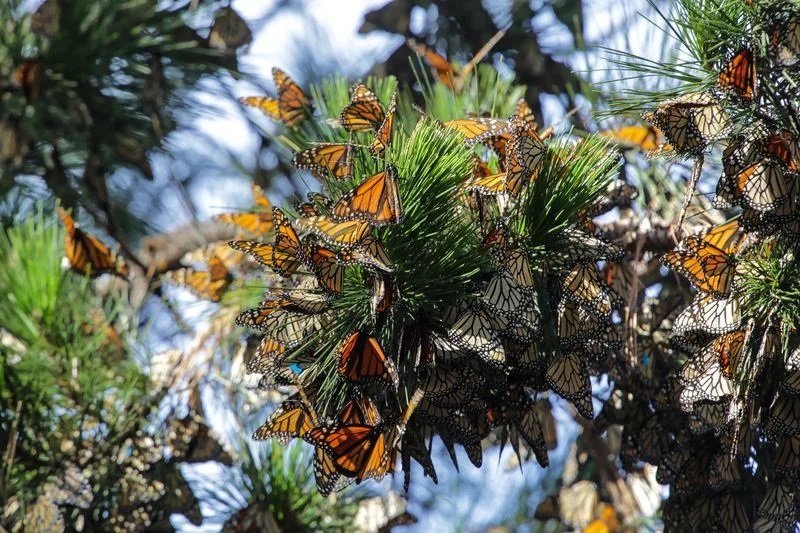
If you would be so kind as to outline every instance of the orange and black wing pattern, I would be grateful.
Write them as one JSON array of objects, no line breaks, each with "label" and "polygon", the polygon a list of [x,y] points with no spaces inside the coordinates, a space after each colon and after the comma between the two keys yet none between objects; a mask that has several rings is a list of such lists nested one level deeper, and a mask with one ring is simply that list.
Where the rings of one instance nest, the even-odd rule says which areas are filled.
[{"label": "orange and black wing pattern", "polygon": [[339,361],[338,370],[339,374],[351,382],[358,383],[373,381],[396,386],[399,378],[393,362],[386,355],[376,339],[360,331],[354,331],[341,344],[339,350]]},{"label": "orange and black wing pattern", "polygon": [[317,178],[325,179],[331,177],[338,179],[345,179],[351,176],[353,171],[352,162],[352,146],[348,144],[322,144],[297,153],[291,161],[296,168],[308,170]]},{"label": "orange and black wing pattern", "polygon": [[278,98],[266,97],[244,97],[239,99],[240,103],[247,106],[257,108],[271,118],[282,121],[287,127],[294,128],[308,118],[313,105],[309,98],[296,83],[284,72],[277,68],[273,68],[272,73],[278,94]]},{"label": "orange and black wing pattern", "polygon": [[383,122],[377,131],[374,139],[369,148],[370,152],[377,157],[381,157],[389,146],[390,148],[393,132],[394,116],[395,116],[397,105],[396,93],[394,93],[387,111]]},{"label": "orange and black wing pattern", "polygon": [[749,48],[744,48],[736,54],[727,62],[718,76],[718,86],[723,90],[731,92],[737,95],[744,100],[749,101],[754,98],[756,90],[756,68],[753,53]]},{"label": "orange and black wing pattern", "polygon": [[340,198],[331,210],[331,217],[336,220],[365,220],[375,227],[401,222],[404,214],[400,199],[397,183],[397,173],[395,167],[388,164],[385,170],[372,176]]},{"label": "orange and black wing pattern", "polygon": [[684,239],[678,249],[667,253],[662,258],[662,262],[667,266],[686,276],[699,291],[718,297],[725,297],[730,293],[733,283],[736,267],[736,260],[734,256],[729,254],[697,236],[689,236]]},{"label": "orange and black wing pattern", "polygon": [[385,114],[383,108],[374,92],[365,85],[358,83],[353,86],[351,102],[342,110],[340,117],[340,121],[343,128],[350,132],[370,131],[378,129],[383,123],[385,118]]},{"label": "orange and black wing pattern", "polygon": [[220,301],[225,291],[232,281],[232,276],[219,257],[213,256],[208,263],[208,271],[199,271],[192,268],[185,268],[168,272],[165,277],[174,282],[185,287],[199,297],[216,302]]},{"label": "orange and black wing pattern", "polygon": [[370,478],[378,480],[384,477],[392,466],[391,461],[390,445],[387,446],[387,435],[383,432],[382,425],[352,424],[324,426],[315,428],[306,433],[304,438],[328,454],[339,474],[351,478],[355,478],[357,482]]},{"label": "orange and black wing pattern", "polygon": [[58,215],[67,232],[65,240],[65,254],[70,264],[71,268],[81,273],[96,277],[104,273],[110,273],[125,278],[129,276],[129,269],[123,258],[113,252],[99,239],[85,232],[77,225],[72,217],[62,208],[58,206]]},{"label": "orange and black wing pattern", "polygon": [[273,216],[271,203],[262,189],[257,185],[253,183],[252,188],[256,211],[251,212],[233,213],[224,213],[216,216],[214,219],[221,222],[238,226],[244,229],[250,234],[258,236],[264,235],[273,229]]},{"label": "orange and black wing pattern", "polygon": [[456,90],[456,80],[458,77],[451,63],[444,57],[431,47],[425,44],[409,38],[406,43],[411,48],[432,67],[441,83],[452,90]]},{"label": "orange and black wing pattern", "polygon": [[266,420],[264,424],[257,429],[253,435],[254,440],[264,440],[271,437],[275,437],[281,444],[285,445],[289,443],[292,439],[305,436],[313,427],[312,416],[301,400],[297,399],[288,399],[282,403],[280,407]]}]

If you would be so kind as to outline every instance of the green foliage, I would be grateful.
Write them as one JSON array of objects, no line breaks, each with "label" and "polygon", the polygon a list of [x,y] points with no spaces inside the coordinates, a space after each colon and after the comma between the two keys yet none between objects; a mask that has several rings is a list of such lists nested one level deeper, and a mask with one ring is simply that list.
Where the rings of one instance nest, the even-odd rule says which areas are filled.
[{"label": "green foliage", "polygon": [[740,257],[740,268],[746,275],[741,278],[739,286],[742,292],[742,311],[744,316],[752,316],[760,323],[769,323],[776,319],[785,328],[784,335],[788,335],[800,321],[800,286],[797,282],[800,278],[800,264],[797,259],[795,248],[776,242],[773,246],[752,250]]},{"label": "green foliage", "polygon": [[558,235],[580,218],[581,213],[587,210],[607,188],[612,179],[616,177],[619,165],[619,154],[603,137],[591,136],[578,143],[563,138],[549,144],[547,156],[542,170],[518,206],[519,215],[510,218],[514,232],[524,238],[528,247],[532,248],[553,246],[557,241]]},{"label": "green foliage", "polygon": [[[230,506],[231,502],[244,497],[248,502],[248,507],[242,513],[255,523],[260,523],[256,516],[270,515],[282,531],[345,531],[351,528],[358,508],[358,502],[368,495],[364,491],[350,490],[331,498],[320,495],[314,488],[313,459],[305,446],[294,445],[286,448],[273,441],[268,444],[259,444],[255,447],[246,442],[242,442],[242,472],[234,475],[233,485],[237,487],[238,494],[229,494],[226,500],[221,499],[224,493],[210,494],[221,504]],[[241,517],[237,522],[242,523]]]}]

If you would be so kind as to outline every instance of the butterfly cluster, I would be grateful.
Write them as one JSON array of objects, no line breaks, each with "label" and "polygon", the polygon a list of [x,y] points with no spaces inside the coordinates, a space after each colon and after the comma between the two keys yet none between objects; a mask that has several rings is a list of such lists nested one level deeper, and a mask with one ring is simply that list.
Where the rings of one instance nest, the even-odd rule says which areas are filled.
[{"label": "butterfly cluster", "polygon": [[[785,96],[787,84],[796,77],[798,13],[787,6],[753,2],[749,9],[754,21],[768,21],[766,28],[758,24],[747,29],[754,34],[741,47],[735,47],[715,75],[712,88],[704,92],[694,92],[661,103],[643,116],[660,130],[675,153],[698,157],[722,142],[722,174],[718,179],[713,204],[731,217],[727,222],[683,238],[675,249],[662,256],[662,263],[688,280],[697,293],[691,305],[667,320],[673,332],[667,352],[688,354],[682,366],[661,382],[651,404],[635,404],[620,398],[618,410],[608,406],[603,415],[625,425],[627,461],[644,460],[658,465],[658,482],[671,484],[671,494],[664,511],[665,522],[669,527],[699,530],[726,523],[734,530],[794,531],[800,510],[797,488],[800,477],[800,395],[796,384],[799,347],[795,320],[780,299],[767,264],[791,269],[796,259],[798,239],[798,150],[795,101]],[[755,461],[774,465],[770,480],[753,463],[753,449],[770,449]],[[759,487],[755,492],[741,489],[749,485]]]},{"label": "butterfly cluster", "polygon": [[[394,471],[398,453],[408,485],[411,459],[422,465],[425,475],[437,480],[431,453],[432,439],[439,436],[455,462],[455,444],[462,445],[475,466],[482,463],[482,441],[491,435],[546,467],[552,441],[540,420],[546,417],[536,400],[550,390],[570,401],[583,417],[593,418],[589,373],[603,367],[606,356],[621,345],[611,318],[620,301],[598,270],[598,260],[610,264],[624,253],[587,227],[592,217],[604,210],[600,196],[556,236],[550,253],[535,254],[526,231],[511,224],[536,186],[543,191],[554,178],[540,179],[541,174],[569,166],[569,144],[550,151],[525,100],[517,102],[510,117],[470,117],[442,122],[423,116],[403,143],[425,136],[453,153],[437,153],[437,157],[473,162],[454,177],[449,169],[439,179],[454,183],[427,195],[419,192],[432,171],[431,162],[407,156],[406,145],[396,146],[397,92],[384,103],[368,85],[359,82],[351,87],[349,103],[328,123],[340,128],[347,140],[326,139],[294,154],[293,165],[317,178],[325,191],[312,193],[290,213],[273,209],[274,239],[268,242],[240,240],[229,244],[286,281],[284,289],[270,289],[264,302],[237,315],[236,324],[264,334],[247,368],[262,375],[262,382],[296,386],[297,390],[256,430],[255,439],[275,438],[284,444],[297,437],[314,445],[314,465],[318,489],[325,495],[351,482],[380,478]],[[425,299],[425,262],[437,236],[420,236],[424,215],[419,202],[448,207],[440,218],[443,224],[454,223],[477,250],[467,286],[437,281],[448,292],[437,300]],[[377,168],[377,172],[357,177],[358,168]],[[354,304],[366,290],[368,306]],[[330,388],[347,391],[331,398]],[[290,128],[296,125],[269,112]]]}]

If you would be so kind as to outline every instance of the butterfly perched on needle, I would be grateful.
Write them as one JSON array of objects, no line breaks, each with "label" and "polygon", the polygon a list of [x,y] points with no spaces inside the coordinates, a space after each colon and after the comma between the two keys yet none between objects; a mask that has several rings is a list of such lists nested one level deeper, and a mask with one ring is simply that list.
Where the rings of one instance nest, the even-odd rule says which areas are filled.
[{"label": "butterfly perched on needle", "polygon": [[743,48],[732,57],[723,67],[718,76],[717,83],[720,89],[733,93],[745,101],[751,101],[756,95],[756,86],[757,82],[756,67],[753,52],[750,48]]},{"label": "butterfly perched on needle", "polygon": [[292,158],[292,163],[296,168],[308,170],[317,178],[324,179],[331,177],[338,179],[347,179],[353,174],[352,146],[348,144],[320,144],[298,153]]},{"label": "butterfly perched on needle", "polygon": [[382,123],[378,128],[375,136],[369,148],[370,152],[376,157],[381,157],[391,144],[393,133],[394,118],[397,106],[397,97],[395,92],[391,98],[390,104],[386,112],[385,117]]},{"label": "butterfly perched on needle", "polygon": [[730,292],[733,284],[737,262],[735,256],[730,254],[697,236],[688,236],[681,241],[678,249],[666,253],[661,259],[662,263],[687,277],[690,281],[699,291],[720,298],[726,297]]},{"label": "butterfly perched on needle", "polygon": [[244,229],[250,234],[256,236],[261,236],[269,232],[273,229],[273,220],[272,205],[261,187],[252,183],[252,193],[256,210],[251,212],[231,213],[225,213],[215,216],[214,220],[224,223],[234,225]]},{"label": "butterfly perched on needle", "polygon": [[384,123],[385,113],[381,104],[374,92],[364,84],[358,83],[352,87],[352,95],[350,103],[343,109],[340,115],[340,122],[343,128],[349,132],[371,131],[376,130]]},{"label": "butterfly perched on needle", "polygon": [[67,211],[62,208],[57,208],[58,215],[67,232],[64,245],[66,258],[71,268],[81,273],[96,277],[104,273],[110,273],[125,278],[130,274],[129,269],[123,258],[109,249],[102,241],[82,230]]},{"label": "butterfly perched on needle", "polygon": [[349,334],[339,347],[339,360],[338,371],[341,376],[354,383],[361,383],[372,381],[397,386],[399,379],[394,363],[384,352],[377,339],[358,330]]},{"label": "butterfly perched on needle", "polygon": [[392,165],[387,165],[385,170],[370,177],[350,191],[343,195],[332,207],[330,216],[334,220],[342,221],[359,220],[365,220],[371,225],[377,227],[389,224],[401,223],[404,215],[397,183],[397,169]]},{"label": "butterfly perched on needle", "polygon": [[660,103],[655,109],[642,114],[642,118],[658,128],[666,138],[674,151],[680,154],[697,155],[703,153],[710,142],[719,138],[726,132],[730,124],[730,118],[718,100],[709,93],[688,93],[677,98]]},{"label": "butterfly perched on needle", "polygon": [[308,118],[313,107],[311,100],[293,80],[283,71],[276,67],[272,71],[274,81],[278,94],[278,98],[266,97],[245,97],[239,99],[240,103],[247,106],[256,108],[275,120],[279,120],[290,128],[295,128]]}]

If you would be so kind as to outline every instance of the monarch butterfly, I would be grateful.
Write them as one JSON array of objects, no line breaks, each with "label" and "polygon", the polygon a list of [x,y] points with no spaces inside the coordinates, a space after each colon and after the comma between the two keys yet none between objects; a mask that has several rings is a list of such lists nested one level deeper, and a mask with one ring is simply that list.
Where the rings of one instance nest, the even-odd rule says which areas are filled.
[{"label": "monarch butterfly", "polygon": [[410,482],[411,465],[409,461],[413,458],[416,462],[422,466],[424,475],[431,478],[434,484],[438,484],[438,478],[431,457],[431,452],[425,444],[424,439],[420,431],[413,430],[409,429],[403,436],[400,448],[401,461],[404,474],[404,488],[407,492]]},{"label": "monarch butterfly", "polygon": [[687,277],[694,286],[700,291],[721,298],[726,297],[730,292],[734,279],[736,264],[736,258],[713,245],[696,236],[689,236],[682,241],[679,249],[666,253],[661,260],[663,264]]},{"label": "monarch butterfly", "polygon": [[516,105],[514,114],[522,120],[526,127],[533,131],[537,130],[538,128],[532,108],[530,106],[524,98],[520,98]]},{"label": "monarch butterfly", "polygon": [[397,386],[399,379],[396,369],[392,360],[387,357],[376,339],[360,331],[353,331],[341,344],[338,353],[339,360],[338,371],[340,375],[355,383],[371,381]]},{"label": "monarch butterfly", "polygon": [[280,362],[286,352],[286,347],[273,339],[263,338],[259,344],[253,356],[247,364],[246,368],[249,373],[265,373],[265,368],[269,368],[273,366],[273,362]]},{"label": "monarch butterfly", "polygon": [[588,337],[587,332],[587,328],[591,329],[595,326],[588,313],[584,310],[573,300],[562,298],[557,309],[558,329],[559,340],[563,348],[573,348],[581,343]]},{"label": "monarch butterfly", "polygon": [[769,211],[775,209],[789,198],[789,191],[782,166],[778,163],[769,159],[763,159],[746,167],[732,180],[721,179],[718,186],[717,195],[731,203],[740,203],[747,207],[760,211]]},{"label": "monarch butterfly", "polygon": [[719,138],[727,129],[730,122],[728,115],[715,98],[707,93],[690,93],[674,99],[663,102],[653,110],[645,113],[641,116],[648,122],[660,129],[676,152],[694,155],[698,155],[702,153],[710,141]]},{"label": "monarch butterfly", "polygon": [[701,234],[702,239],[707,243],[716,247],[726,253],[731,254],[735,253],[739,251],[744,234],[741,230],[738,218],[729,221],[714,227]]},{"label": "monarch butterfly", "polygon": [[322,447],[316,447],[314,455],[314,466],[315,480],[319,493],[324,496],[327,496],[333,492],[337,492],[343,489],[348,485],[353,482],[353,479],[341,476],[337,470],[334,460],[331,457]]},{"label": "monarch butterfly", "polygon": [[755,97],[757,77],[755,64],[752,50],[745,48],[735,54],[724,66],[718,76],[717,84],[723,90],[732,92],[739,96],[742,100],[749,101]]},{"label": "monarch butterfly", "polygon": [[259,236],[267,233],[273,229],[273,220],[272,205],[261,187],[252,183],[252,191],[255,205],[258,210],[254,212],[236,213],[226,213],[215,216],[214,220],[221,222],[235,225],[244,229],[250,234]]},{"label": "monarch butterfly", "polygon": [[296,127],[309,117],[313,106],[309,98],[295,82],[284,72],[276,67],[271,70],[278,94],[278,98],[264,97],[250,97],[240,98],[239,101],[244,105],[257,108],[270,117],[276,120],[281,120],[287,127],[292,128]]},{"label": "monarch butterfly", "polygon": [[[517,407],[510,408],[510,422],[512,434],[517,433],[532,450],[539,464],[544,468],[549,467],[549,462],[543,429],[537,417],[536,410],[532,402],[529,400],[523,402]],[[510,439],[515,450],[519,457],[518,446],[518,439],[513,436]]]},{"label": "monarch butterfly", "polygon": [[340,221],[349,221],[354,219],[365,220],[375,227],[402,222],[404,214],[397,185],[397,171],[393,165],[387,165],[385,170],[370,177],[340,198],[331,210],[331,218]]},{"label": "monarch butterfly", "polygon": [[467,190],[476,191],[483,195],[489,196],[503,194],[508,192],[507,183],[507,172],[502,172],[471,179],[466,186]]},{"label": "monarch butterfly", "polygon": [[325,294],[304,289],[299,288],[287,291],[282,294],[282,298],[286,303],[286,308],[292,310],[309,314],[319,314],[327,310],[329,299]]},{"label": "monarch butterfly", "polygon": [[304,438],[322,450],[329,455],[338,473],[347,477],[355,478],[358,483],[369,477],[380,481],[392,466],[393,438],[393,431],[381,424],[376,425],[356,424],[335,424],[314,428],[305,434]]},{"label": "monarch butterfly", "polygon": [[273,268],[282,276],[287,277],[293,273],[296,268],[295,266],[300,246],[300,241],[298,236],[285,214],[280,208],[273,207],[273,218],[276,230],[275,243],[273,247]]},{"label": "monarch butterfly", "polygon": [[601,319],[608,316],[619,303],[618,299],[612,293],[610,288],[602,281],[596,267],[592,264],[582,264],[574,267],[564,275],[562,282],[565,297],[574,301],[593,313]]},{"label": "monarch butterfly", "polygon": [[475,352],[487,363],[495,366],[502,365],[505,360],[505,354],[499,338],[493,329],[489,318],[484,311],[477,309],[468,309],[456,319],[454,323],[447,331],[448,338],[458,347],[465,350]]},{"label": "monarch butterfly", "polygon": [[508,315],[517,315],[528,302],[528,296],[522,290],[511,275],[511,274],[505,271],[501,271],[493,276],[487,285],[482,297],[482,302],[490,309],[496,312]]},{"label": "monarch butterfly", "polygon": [[268,417],[264,424],[253,433],[253,440],[265,440],[271,437],[275,437],[281,445],[287,445],[292,439],[303,436],[315,427],[311,415],[304,403],[299,397],[295,396],[283,402],[279,408]]},{"label": "monarch butterfly", "polygon": [[585,363],[575,352],[569,352],[558,357],[548,366],[546,377],[548,385],[559,395],[572,402],[580,414],[585,418],[589,419],[593,418],[593,412],[588,371]]},{"label": "monarch butterfly", "polygon": [[800,435],[800,396],[787,394],[785,391],[780,391],[770,407],[770,414],[765,429],[768,434],[773,436],[784,435]]},{"label": "monarch butterfly", "polygon": [[[509,172],[516,172],[516,167],[520,167],[521,179],[535,180],[541,167],[545,152],[545,146],[535,130],[518,116],[513,116],[509,121],[512,127],[512,138],[508,146],[508,157],[507,168]],[[509,191],[516,188],[509,183]]]},{"label": "monarch butterfly", "polygon": [[[757,531],[791,531],[795,529],[796,523],[795,517],[796,511],[794,502],[795,496],[794,491],[791,486],[780,482],[775,482],[769,484],[764,497],[758,509],[757,515],[758,519],[753,525],[753,529]],[[778,527],[766,525],[771,521],[776,521],[781,525]]]},{"label": "monarch butterfly", "polygon": [[374,92],[363,84],[357,83],[351,89],[352,95],[350,103],[342,110],[340,117],[340,121],[343,128],[350,132],[355,132],[375,130],[383,124],[385,117],[384,111]]},{"label": "monarch butterfly", "polygon": [[263,307],[247,310],[237,315],[235,322],[237,326],[248,327],[266,332],[266,337],[274,340],[284,345],[286,349],[293,349],[305,338],[312,333],[319,323],[321,314],[310,315],[305,313],[298,313],[287,309]]},{"label": "monarch butterfly", "polygon": [[685,384],[680,394],[680,401],[685,410],[689,411],[698,402],[708,401],[715,402],[732,394],[732,379],[741,357],[745,338],[745,333],[740,330],[720,336],[710,343],[691,359],[687,361],[681,371],[681,377]]},{"label": "monarch butterfly", "polygon": [[800,149],[791,132],[785,130],[770,135],[763,139],[762,143],[762,149],[766,157],[772,158],[776,160],[787,170],[792,171],[797,171],[800,166]]},{"label": "monarch butterfly", "polygon": [[302,217],[297,220],[298,224],[303,228],[308,230],[319,236],[325,241],[332,244],[349,248],[357,246],[364,240],[371,230],[369,223],[363,220],[358,219],[343,221],[337,221],[327,216],[313,216],[311,217]]},{"label": "monarch butterfly", "polygon": [[366,424],[374,426],[380,421],[380,415],[374,403],[366,396],[360,395],[348,402],[340,411],[338,417],[339,421],[344,424]]},{"label": "monarch butterfly", "polygon": [[615,262],[624,258],[625,252],[613,243],[575,228],[568,228],[559,235],[557,245],[558,254],[552,257],[552,264],[564,268],[570,268],[578,264],[593,263],[601,260]]},{"label": "monarch butterfly", "polygon": [[783,435],[780,441],[774,463],[777,474],[796,479],[800,471],[800,436],[796,435]]},{"label": "monarch butterfly", "polygon": [[194,270],[193,268],[185,268],[172,271],[166,273],[165,277],[170,280],[186,287],[199,297],[208,299],[214,302],[219,302],[224,292],[232,281],[232,276],[221,260],[216,255],[209,260],[208,265],[209,270],[207,272]]},{"label": "monarch butterfly", "polygon": [[786,362],[784,378],[781,383],[781,388],[792,394],[800,394],[800,348],[796,348],[791,353]]},{"label": "monarch butterfly", "polygon": [[697,330],[716,335],[730,332],[738,328],[741,322],[741,317],[738,297],[734,296],[728,298],[720,299],[707,295],[698,294],[690,306],[683,310],[673,323],[673,332],[679,336]]},{"label": "monarch butterfly", "polygon": [[123,258],[114,253],[97,238],[85,232],[77,225],[72,217],[63,208],[57,207],[58,215],[67,232],[65,240],[65,254],[72,269],[95,278],[104,273],[110,273],[125,278],[129,276],[129,269]]},{"label": "monarch butterfly", "polygon": [[505,119],[481,117],[460,119],[449,121],[444,123],[445,127],[455,130],[463,135],[468,144],[481,143],[492,137],[503,135],[509,132],[509,123]]},{"label": "monarch butterfly", "polygon": [[336,295],[341,294],[343,289],[344,273],[344,268],[339,263],[336,258],[336,253],[326,248],[313,244],[304,243],[301,247],[300,254],[304,263],[312,270],[324,291],[329,294]]},{"label": "monarch butterfly", "polygon": [[274,246],[254,241],[229,241],[228,245],[232,248],[247,254],[253,258],[256,262],[286,276],[292,275],[299,267],[301,263],[291,255],[275,251]]},{"label": "monarch butterfly", "polygon": [[369,148],[370,152],[376,157],[382,156],[386,150],[391,144],[393,133],[394,116],[396,112],[397,103],[396,92],[391,97],[390,104],[386,112],[384,120],[378,128],[375,136]]},{"label": "monarch butterfly", "polygon": [[421,57],[435,70],[437,78],[448,88],[452,90],[456,90],[456,79],[458,78],[451,63],[431,47],[423,43],[418,42],[409,37],[406,42],[410,48],[416,52]]},{"label": "monarch butterfly", "polygon": [[360,240],[358,244],[349,249],[343,250],[338,254],[338,258],[342,264],[347,265],[355,263],[371,270],[377,270],[388,273],[394,271],[394,266],[390,258],[381,244],[380,240],[368,234]]},{"label": "monarch butterfly", "polygon": [[332,176],[337,179],[347,179],[353,174],[352,145],[348,144],[319,144],[296,154],[292,160],[292,165],[299,169],[309,170],[316,178],[325,179]]},{"label": "monarch butterfly", "polygon": [[800,59],[800,17],[793,15],[787,21],[778,26],[773,28],[770,33],[770,41],[771,55],[775,63],[782,67],[790,67],[795,66]]},{"label": "monarch butterfly", "polygon": [[625,149],[636,149],[645,152],[649,152],[657,149],[664,144],[664,139],[659,129],[651,125],[634,125],[608,130],[601,130],[598,135],[611,139],[617,145]]},{"label": "monarch butterfly", "polygon": [[373,278],[372,290],[370,300],[371,315],[375,316],[381,313],[384,313],[390,310],[394,301],[394,285],[391,279],[381,274],[376,274]]},{"label": "monarch butterfly", "polygon": [[530,262],[526,253],[520,248],[513,248],[504,252],[501,262],[503,266],[522,290],[529,290],[534,288],[534,281]]}]

